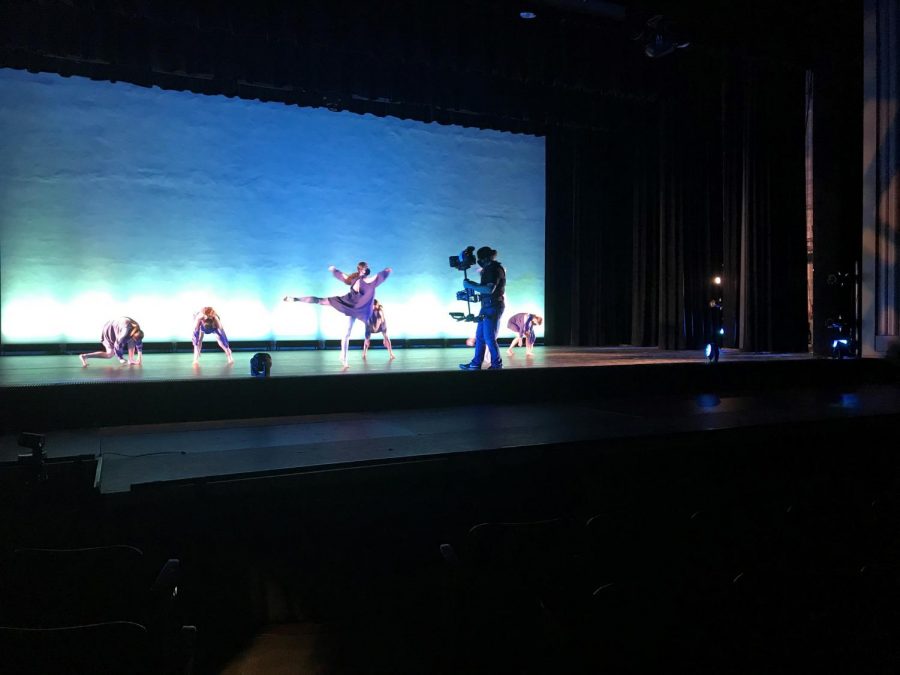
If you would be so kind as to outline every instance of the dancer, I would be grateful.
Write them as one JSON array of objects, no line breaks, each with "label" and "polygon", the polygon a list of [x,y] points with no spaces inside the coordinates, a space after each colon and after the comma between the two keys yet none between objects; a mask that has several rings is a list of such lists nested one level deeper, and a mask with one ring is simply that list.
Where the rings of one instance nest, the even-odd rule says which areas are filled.
[{"label": "dancer", "polygon": [[512,316],[507,323],[507,327],[517,334],[512,341],[507,351],[508,356],[513,356],[513,348],[520,346],[524,343],[526,347],[526,355],[532,355],[534,346],[536,339],[534,331],[534,325],[542,325],[543,320],[541,316],[528,313],[519,313]]},{"label": "dancer", "polygon": [[348,329],[341,341],[341,362],[344,368],[348,368],[347,354],[351,332],[356,319],[367,322],[373,311],[375,288],[385,281],[392,272],[392,268],[386,268],[373,277],[367,276],[371,273],[367,262],[359,262],[356,271],[348,276],[333,266],[328,268],[335,277],[351,287],[350,292],[342,296],[334,296],[323,298],[312,296],[303,296],[299,297],[285,296],[284,302],[300,302],[330,306],[349,317]]},{"label": "dancer", "polygon": [[[101,341],[105,350],[78,355],[84,368],[88,366],[87,359],[94,358],[101,358],[108,359],[116,356],[121,364],[142,365],[142,354],[144,334],[137,321],[125,316],[106,322],[101,333]],[[126,347],[128,352],[128,359],[123,358]]]},{"label": "dancer", "polygon": [[373,301],[373,310],[366,324],[365,340],[363,346],[363,353],[362,358],[365,359],[370,346],[370,338],[373,333],[381,333],[383,338],[383,344],[388,351],[390,360],[395,358],[387,331],[386,318],[381,304],[377,299]]},{"label": "dancer", "polygon": [[233,365],[234,361],[229,343],[220,318],[212,307],[204,307],[194,315],[194,324],[192,336],[192,341],[194,348],[194,365],[198,365],[202,348],[204,334],[215,334],[219,346],[225,353],[228,365]]}]

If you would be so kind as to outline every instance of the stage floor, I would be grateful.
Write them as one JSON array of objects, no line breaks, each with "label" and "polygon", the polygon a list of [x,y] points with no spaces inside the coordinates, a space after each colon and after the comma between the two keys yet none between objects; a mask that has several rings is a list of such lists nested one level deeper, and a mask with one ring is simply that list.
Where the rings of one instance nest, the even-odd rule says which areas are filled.
[{"label": "stage floor", "polygon": [[[16,355],[0,357],[0,387],[13,387],[114,382],[191,381],[210,379],[226,380],[250,378],[249,362],[254,352],[234,352],[235,364],[229,367],[221,350],[207,349],[198,366],[193,366],[191,353],[150,353],[145,355],[143,366],[122,366],[114,359],[90,359],[88,367],[82,367],[77,356],[48,356]],[[359,349],[350,350],[348,369],[342,369],[338,350],[269,351],[273,361],[271,378],[353,374],[413,373],[457,370],[459,364],[470,360],[473,351],[471,347],[395,349],[397,359],[389,360],[386,350],[380,347],[370,349],[367,360],[363,360]],[[591,348],[537,347],[533,356],[526,356],[523,348],[510,357],[503,351],[505,370],[663,364],[704,364],[702,352],[689,350],[669,351],[650,348],[622,347]],[[722,350],[721,362],[809,361],[817,358],[807,354],[746,353],[736,350]]]},{"label": "stage floor", "polygon": [[15,462],[18,431],[45,432],[49,458],[89,455],[100,459],[99,488],[105,494],[126,494],[140,488],[221,482],[414,461],[440,462],[464,453],[585,446],[597,450],[618,439],[667,438],[688,434],[900,414],[900,378],[886,364],[869,360],[836,362],[803,354],[751,354],[727,350],[718,365],[710,368],[698,352],[632,348],[538,348],[532,358],[518,350],[501,372],[469,373],[457,369],[473,352],[463,347],[402,349],[391,362],[383,349],[372,350],[364,362],[358,349],[351,352],[349,370],[341,369],[338,350],[274,351],[271,378],[251,378],[248,352],[235,353],[236,365],[227,367],[222,353],[211,349],[196,369],[189,353],[146,354],[144,366],[121,366],[117,362],[94,360],[84,369],[76,356],[9,356],[0,358],[0,392],[8,406],[0,445],[0,461]]},{"label": "stage floor", "polygon": [[[215,482],[317,470],[368,467],[400,461],[438,461],[457,454],[515,448],[525,450],[589,442],[597,451],[616,439],[646,438],[883,415],[900,414],[900,386],[873,385],[845,394],[826,394],[813,390],[796,390],[752,396],[645,397],[577,403],[471,406],[372,413],[341,413],[282,418],[117,427],[46,433],[48,456],[54,458],[91,454],[102,458],[99,487],[102,493],[111,494],[174,483]],[[18,451],[15,434],[0,436],[0,461],[13,461]]]}]

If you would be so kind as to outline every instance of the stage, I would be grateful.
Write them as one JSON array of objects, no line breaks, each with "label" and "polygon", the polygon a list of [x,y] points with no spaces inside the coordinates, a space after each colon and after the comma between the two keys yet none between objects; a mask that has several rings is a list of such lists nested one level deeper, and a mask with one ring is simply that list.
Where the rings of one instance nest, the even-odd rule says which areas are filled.
[{"label": "stage", "polygon": [[[230,380],[250,379],[249,360],[254,352],[235,352],[235,364],[229,367],[222,352],[213,344],[208,344],[197,367],[192,366],[192,353],[146,353],[143,366],[122,366],[114,359],[90,359],[88,368],[82,367],[77,355],[29,356],[0,356],[0,388],[17,387],[181,381]],[[386,350],[376,343],[364,361],[359,347],[349,351],[350,368],[342,369],[338,349],[308,349],[270,352],[273,360],[271,378],[289,378],[332,375],[389,374],[456,371],[459,364],[471,360],[473,348],[464,346],[440,348],[430,347],[396,349],[397,359],[389,360]],[[578,368],[606,366],[684,364],[705,365],[701,351],[624,347],[584,348],[538,346],[531,357],[520,347],[511,358],[502,350],[505,370],[557,368]],[[722,358],[723,362],[744,363],[782,361],[809,361],[815,359],[807,354],[757,354],[729,350]]]},{"label": "stage", "polygon": [[196,368],[189,353],[146,354],[143,366],[122,366],[113,361],[94,360],[84,369],[76,356],[14,356],[0,358],[0,383],[5,403],[0,460],[15,461],[17,434],[22,431],[45,432],[49,458],[96,457],[95,488],[105,494],[279,476],[316,471],[379,466],[404,462],[441,462],[455,455],[503,450],[527,453],[531,449],[597,447],[623,441],[830,422],[900,413],[896,368],[882,361],[833,361],[802,355],[745,354],[727,350],[718,364],[707,365],[699,352],[630,348],[538,348],[530,358],[521,350],[504,360],[503,371],[462,372],[456,367],[471,355],[471,348],[398,349],[392,362],[383,349],[373,349],[364,362],[359,351],[351,351],[350,369],[342,370],[337,350],[274,351],[270,378],[251,378],[248,353],[235,353],[235,366],[226,366],[223,354],[211,349]]}]

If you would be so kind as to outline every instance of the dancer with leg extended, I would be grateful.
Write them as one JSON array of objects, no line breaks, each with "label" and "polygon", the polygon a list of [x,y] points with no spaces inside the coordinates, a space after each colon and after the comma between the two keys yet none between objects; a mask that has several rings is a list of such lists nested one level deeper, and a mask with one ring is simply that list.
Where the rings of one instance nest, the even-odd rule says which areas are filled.
[{"label": "dancer with leg extended", "polygon": [[194,357],[193,364],[198,365],[201,354],[204,334],[214,334],[219,345],[226,355],[228,365],[233,365],[232,351],[220,318],[212,307],[204,307],[195,314],[192,336],[192,341],[194,349]]},{"label": "dancer with leg extended", "polygon": [[[101,332],[101,342],[105,350],[78,355],[84,368],[88,366],[87,359],[96,358],[110,359],[114,356],[118,358],[120,364],[141,365],[144,334],[138,322],[131,318],[123,316],[105,323]],[[128,353],[128,359],[123,358],[126,348]]]},{"label": "dancer with leg extended", "polygon": [[386,319],[383,307],[380,302],[376,299],[373,304],[373,310],[366,324],[365,340],[363,346],[363,353],[362,358],[365,359],[370,346],[371,335],[375,333],[381,333],[383,338],[383,344],[388,351],[390,360],[395,358],[392,348],[391,342],[387,330]]},{"label": "dancer with leg extended", "polygon": [[512,316],[507,323],[507,327],[517,335],[512,341],[507,351],[508,356],[512,356],[514,347],[520,346],[524,343],[526,347],[526,355],[532,355],[534,346],[536,339],[534,331],[534,325],[542,325],[543,320],[541,316],[528,313],[519,313]]},{"label": "dancer with leg extended", "polygon": [[347,354],[351,332],[356,319],[367,322],[373,311],[375,288],[385,281],[392,272],[392,268],[386,268],[373,277],[370,276],[370,268],[366,262],[360,262],[357,267],[357,271],[349,275],[345,274],[333,266],[328,267],[332,274],[341,281],[350,286],[350,292],[342,296],[334,296],[323,298],[312,296],[303,296],[299,297],[285,296],[284,302],[302,302],[312,304],[329,305],[349,318],[347,331],[341,341],[341,362],[344,368],[348,368]]}]

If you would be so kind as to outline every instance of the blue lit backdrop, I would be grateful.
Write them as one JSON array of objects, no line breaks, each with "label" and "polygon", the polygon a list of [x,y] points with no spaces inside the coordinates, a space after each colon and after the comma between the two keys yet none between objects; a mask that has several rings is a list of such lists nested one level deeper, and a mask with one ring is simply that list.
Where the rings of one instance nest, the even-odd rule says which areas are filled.
[{"label": "blue lit backdrop", "polygon": [[231,339],[298,339],[337,338],[347,321],[332,308],[280,302],[284,295],[338,295],[348,290],[326,271],[330,263],[350,273],[358,260],[368,260],[374,272],[390,265],[395,272],[376,294],[385,306],[393,337],[471,336],[474,325],[455,323],[446,313],[466,309],[455,297],[463,275],[449,267],[447,258],[467,245],[493,245],[509,273],[507,316],[522,310],[544,314],[544,141],[536,137],[297,107],[0,69],[0,322],[3,343],[97,342],[103,322],[127,313],[143,325],[147,340],[188,340],[193,312],[205,304],[217,307]]}]

